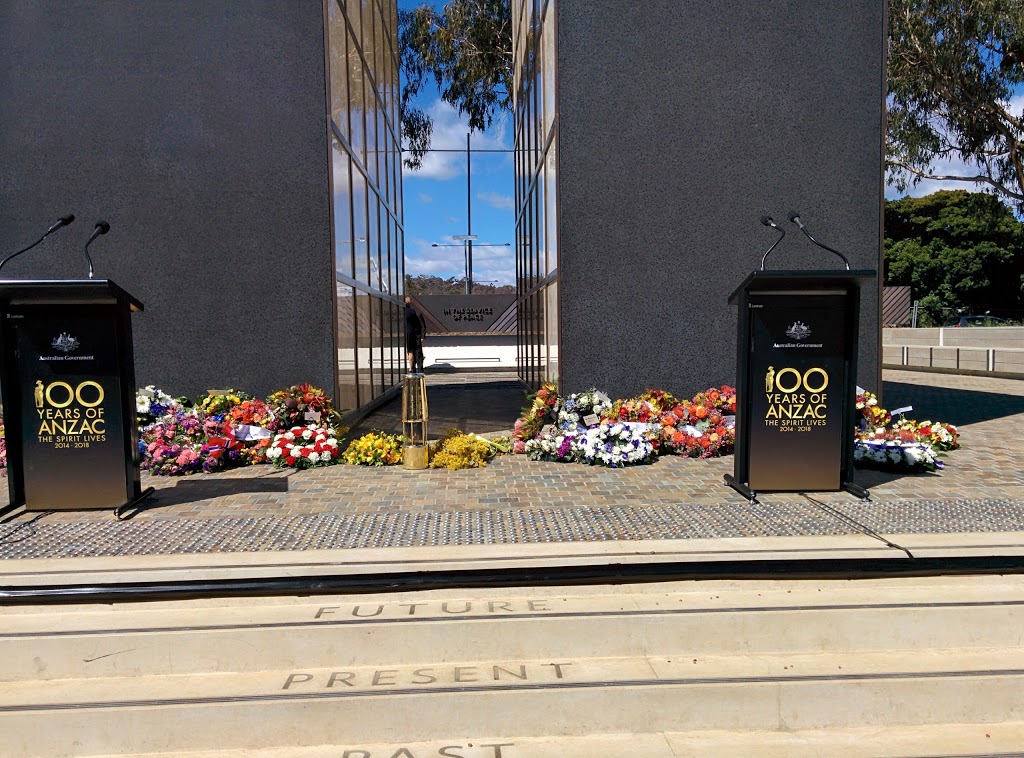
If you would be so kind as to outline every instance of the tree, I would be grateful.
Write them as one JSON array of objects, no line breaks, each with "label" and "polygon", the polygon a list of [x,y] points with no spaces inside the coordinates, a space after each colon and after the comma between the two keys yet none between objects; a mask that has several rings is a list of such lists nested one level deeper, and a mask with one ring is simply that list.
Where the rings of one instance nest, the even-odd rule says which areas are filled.
[{"label": "tree", "polygon": [[[889,98],[887,141],[887,165],[891,179],[900,191],[927,178],[985,184],[1024,211],[1024,106],[1011,107],[1011,97],[1024,78],[1024,4],[1017,0],[889,0],[890,15],[888,76]],[[945,174],[936,166],[959,161],[969,168],[961,173]]]},{"label": "tree", "polygon": [[1021,319],[1021,287],[1024,280],[1024,226],[1003,202],[989,194],[945,190],[923,197],[887,201],[885,213],[885,285],[911,285],[931,325],[941,325],[947,317],[962,309],[972,313],[1000,315]]},{"label": "tree", "polygon": [[440,90],[442,99],[469,117],[470,130],[483,130],[490,126],[499,113],[512,110],[512,80],[513,62],[511,8],[509,0],[453,0],[439,13],[427,4],[399,14],[400,65],[403,81],[400,103],[402,126],[408,152],[405,163],[409,168],[419,168],[430,145],[432,126],[430,116],[411,104],[428,78],[433,78]]},{"label": "tree", "polygon": [[[412,295],[463,295],[466,289],[464,277],[451,277],[446,279],[433,275],[419,275],[414,277],[406,273],[405,280],[405,293]],[[479,283],[473,283],[474,294],[516,294],[516,289],[514,285],[499,285]]]}]

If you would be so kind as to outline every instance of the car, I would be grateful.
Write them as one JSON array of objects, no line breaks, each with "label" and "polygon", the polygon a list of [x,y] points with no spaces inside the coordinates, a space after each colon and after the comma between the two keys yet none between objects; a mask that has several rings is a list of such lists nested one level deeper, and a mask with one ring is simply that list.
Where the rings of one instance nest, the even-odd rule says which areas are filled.
[{"label": "car", "polygon": [[951,319],[946,323],[946,327],[953,327],[957,328],[964,327],[995,326],[1007,325],[1009,322],[1005,319],[994,317],[987,315],[965,315]]}]

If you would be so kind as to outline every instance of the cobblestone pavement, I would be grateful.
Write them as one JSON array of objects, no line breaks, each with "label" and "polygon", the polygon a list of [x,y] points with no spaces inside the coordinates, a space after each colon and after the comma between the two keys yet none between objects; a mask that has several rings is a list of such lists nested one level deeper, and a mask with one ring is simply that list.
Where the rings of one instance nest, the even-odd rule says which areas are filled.
[{"label": "cobblestone pavement", "polygon": [[[861,502],[844,493],[761,495],[759,504],[750,504],[722,483],[722,475],[732,471],[732,458],[705,461],[667,457],[647,466],[615,470],[578,465],[532,462],[521,456],[505,456],[477,470],[408,472],[399,467],[381,468],[342,466],[298,472],[259,467],[184,478],[144,477],[143,486],[155,485],[158,491],[125,521],[116,521],[110,512],[10,513],[0,519],[0,558],[23,558],[499,543],[852,534],[858,528],[821,507],[818,500],[882,534],[1024,531],[1024,446],[1018,429],[1024,418],[1024,381],[886,371],[883,395],[886,407],[914,405],[913,418],[953,422],[961,428],[963,449],[949,453],[945,471],[907,476],[859,470],[856,481],[872,490],[872,502]],[[479,432],[509,429],[523,401],[524,387],[514,375],[499,373],[428,375],[433,432],[445,421]],[[359,426],[389,429],[398,419],[397,401],[385,406]]]}]

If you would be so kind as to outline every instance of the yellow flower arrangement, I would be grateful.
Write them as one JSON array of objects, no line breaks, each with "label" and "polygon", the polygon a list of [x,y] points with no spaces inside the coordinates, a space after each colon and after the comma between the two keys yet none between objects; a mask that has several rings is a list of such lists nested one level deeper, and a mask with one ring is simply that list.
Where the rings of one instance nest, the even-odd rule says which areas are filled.
[{"label": "yellow flower arrangement", "polygon": [[232,388],[222,392],[221,391],[211,390],[206,396],[199,398],[196,404],[207,417],[229,412],[233,407],[240,405],[244,401],[253,399],[251,395],[244,392],[237,391]]},{"label": "yellow flower arrangement", "polygon": [[402,463],[402,436],[388,434],[383,432],[371,432],[357,439],[352,441],[341,456],[347,464],[375,466],[396,465]]},{"label": "yellow flower arrangement", "polygon": [[891,421],[891,416],[888,411],[881,407],[878,403],[877,397],[872,393],[865,390],[857,394],[856,399],[856,409],[866,421],[867,425],[872,428],[883,427]]},{"label": "yellow flower arrangement", "polygon": [[508,445],[489,441],[472,433],[468,434],[449,428],[439,442],[432,446],[430,467],[454,470],[485,466],[498,452],[508,452]]}]

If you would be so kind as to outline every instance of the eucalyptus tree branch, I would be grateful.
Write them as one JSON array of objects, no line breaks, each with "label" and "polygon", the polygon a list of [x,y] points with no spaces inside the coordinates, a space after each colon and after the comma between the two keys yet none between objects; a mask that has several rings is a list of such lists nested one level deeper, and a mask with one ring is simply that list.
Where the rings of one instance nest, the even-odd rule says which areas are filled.
[{"label": "eucalyptus tree branch", "polygon": [[1016,200],[1024,201],[1024,193],[1019,192],[1009,189],[1006,185],[995,180],[990,176],[983,174],[973,176],[951,175],[934,174],[914,167],[901,160],[896,160],[889,158],[888,164],[915,175],[922,179],[942,181],[958,181],[968,183],[982,183],[989,184],[1003,194]]}]

